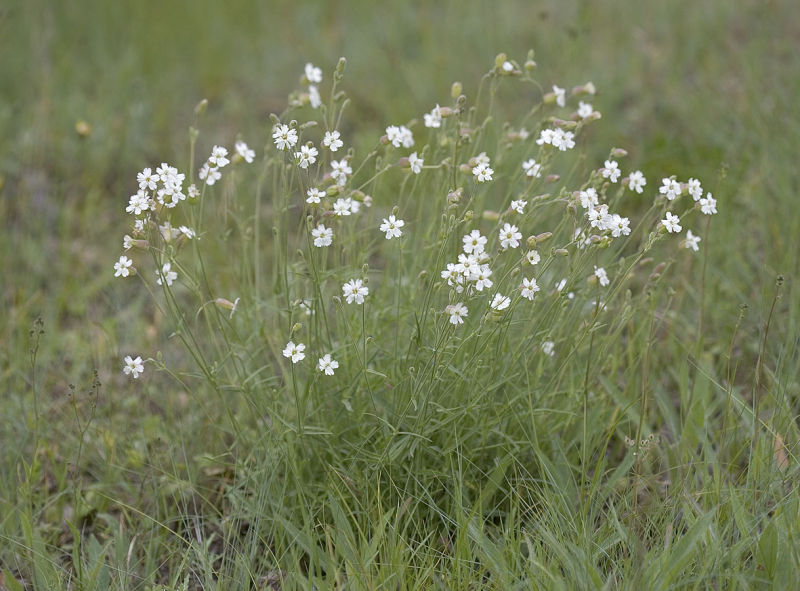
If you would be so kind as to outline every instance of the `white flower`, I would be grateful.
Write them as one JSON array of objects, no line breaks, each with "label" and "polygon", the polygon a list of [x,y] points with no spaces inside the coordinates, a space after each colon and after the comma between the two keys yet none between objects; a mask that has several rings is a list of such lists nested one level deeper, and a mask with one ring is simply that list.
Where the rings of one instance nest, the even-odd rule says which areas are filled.
[{"label": "white flower", "polygon": [[314,246],[321,247],[330,246],[333,238],[333,232],[332,228],[326,228],[324,224],[320,224],[310,231],[314,240]]},{"label": "white flower", "polygon": [[284,357],[289,358],[294,365],[305,358],[305,345],[301,343],[297,344],[296,345],[293,341],[289,341],[282,352]]},{"label": "white flower", "polygon": [[384,218],[383,222],[380,226],[380,231],[385,233],[386,240],[389,240],[395,237],[399,238],[402,234],[401,228],[404,226],[405,222],[401,219],[397,219],[394,215],[390,215],[388,219]]},{"label": "white flower", "polygon": [[507,72],[511,72],[515,69],[512,63],[508,61],[505,61],[502,65],[502,67],[503,71]]},{"label": "white flower", "polygon": [[476,255],[474,254],[459,254],[458,259],[458,263],[456,267],[464,276],[465,278],[469,278],[476,270],[480,268],[480,263]]},{"label": "white flower", "polygon": [[344,145],[342,140],[340,138],[340,133],[337,129],[333,131],[326,131],[323,140],[323,145],[329,148],[331,152],[335,152]]},{"label": "white flower", "polygon": [[213,146],[211,155],[208,160],[209,166],[216,168],[221,168],[225,166],[231,161],[227,158],[228,150],[221,146],[216,145]]},{"label": "white flower", "polygon": [[691,230],[687,230],[686,238],[683,242],[683,246],[688,249],[693,249],[696,253],[699,249],[699,243],[702,239],[700,237],[693,234]]},{"label": "white flower", "polygon": [[127,375],[131,375],[134,379],[138,378],[140,374],[142,374],[144,370],[144,366],[142,358],[139,356],[133,358],[130,356],[126,356],[124,359],[124,363],[123,372]]},{"label": "white flower", "polygon": [[311,84],[308,89],[309,98],[309,102],[312,108],[316,109],[320,107],[322,103],[321,97],[317,86]]},{"label": "white flower", "polygon": [[552,144],[553,140],[555,134],[555,130],[551,129],[543,129],[540,133],[540,137],[536,141],[537,145]]},{"label": "white flower", "polygon": [[322,70],[318,67],[316,67],[310,62],[305,65],[305,76],[309,83],[314,84],[318,84],[322,82]]},{"label": "white flower", "polygon": [[629,218],[620,216],[617,214],[613,214],[610,226],[611,232],[613,237],[619,237],[622,235],[628,236],[632,231],[629,226],[630,222]]},{"label": "white flower", "polygon": [[530,159],[522,163],[522,167],[525,172],[526,176],[536,178],[541,178],[541,164],[538,164],[534,159]]},{"label": "white flower", "polygon": [[491,162],[489,156],[485,152],[481,152],[476,156],[471,159],[474,166],[481,165],[489,166]]},{"label": "white flower", "polygon": [[480,163],[471,170],[477,182],[481,183],[492,180],[493,169],[484,163]]},{"label": "white flower", "polygon": [[191,184],[188,188],[187,192],[189,197],[193,199],[199,198],[200,194],[200,192],[198,188],[193,184]]},{"label": "white flower", "polygon": [[524,277],[521,288],[521,295],[526,298],[532,301],[536,292],[540,290],[535,278],[528,279]]},{"label": "white flower", "polygon": [[659,189],[659,193],[665,195],[666,199],[671,201],[678,197],[682,191],[680,183],[673,179],[669,178],[662,178],[662,185]]},{"label": "white flower", "polygon": [[598,280],[601,286],[605,287],[605,286],[609,285],[609,280],[606,272],[604,268],[595,266],[594,269],[594,275]]},{"label": "white flower", "polygon": [[604,168],[601,169],[601,174],[604,178],[608,178],[612,183],[616,183],[621,173],[619,166],[617,162],[612,160],[606,160],[604,164]]},{"label": "white flower", "polygon": [[506,223],[500,231],[500,240],[502,249],[513,248],[517,248],[519,245],[519,240],[523,237],[516,226]]},{"label": "white flower", "polygon": [[295,152],[294,156],[298,161],[298,165],[300,168],[307,169],[310,164],[315,164],[318,151],[316,147],[307,145],[302,145],[299,152]]},{"label": "white flower", "polygon": [[162,279],[166,284],[167,286],[171,286],[178,276],[176,272],[171,270],[171,264],[167,262],[163,264],[161,271],[156,271],[157,278],[156,282],[158,285],[162,285]]},{"label": "white flower", "polygon": [[520,215],[524,214],[524,210],[527,204],[527,200],[512,200],[510,207]]},{"label": "white flower", "polygon": [[150,167],[144,168],[141,172],[137,174],[137,180],[139,184],[139,188],[143,190],[156,190],[157,186],[157,182],[159,179],[159,175],[153,175]]},{"label": "white flower", "polygon": [[162,162],[160,166],[156,168],[156,172],[163,183],[167,183],[171,182],[178,183],[182,183],[185,177],[183,174],[179,174],[177,168],[173,167],[166,163]]},{"label": "white flower", "polygon": [[687,183],[687,188],[688,192],[692,197],[694,201],[698,201],[701,199],[703,192],[700,181],[694,178],[690,178]]},{"label": "white flower", "polygon": [[349,281],[342,286],[342,291],[347,303],[350,304],[354,302],[357,304],[363,304],[366,296],[368,296],[369,292],[368,287],[366,287],[361,279],[357,279]]},{"label": "white flower", "polygon": [[308,197],[305,202],[314,205],[319,205],[320,200],[325,196],[325,192],[320,190],[315,187],[311,187],[306,193]]},{"label": "white flower", "polygon": [[193,239],[197,237],[197,235],[195,231],[189,227],[184,225],[183,225],[178,228],[178,230],[188,239]]},{"label": "white flower", "polygon": [[417,152],[414,152],[409,155],[408,159],[409,165],[413,173],[420,174],[422,167],[425,161],[417,156]]},{"label": "white flower", "polygon": [[334,370],[340,366],[336,360],[332,359],[330,354],[326,354],[318,360],[317,369],[322,372],[326,375],[334,375]]},{"label": "white flower", "polygon": [[337,199],[333,206],[333,210],[336,216],[347,216],[351,215],[351,207],[352,199],[348,197],[349,198],[341,198]]},{"label": "white flower", "polygon": [[397,148],[402,146],[406,148],[410,148],[414,145],[413,134],[407,127],[403,126],[398,127],[396,126],[390,126],[386,128],[386,133],[387,139],[391,142],[393,146]]},{"label": "white flower", "polygon": [[539,263],[541,258],[537,250],[531,250],[526,253],[525,257],[528,263],[533,266]]},{"label": "white flower", "polygon": [[424,123],[425,127],[432,128],[437,128],[441,127],[442,117],[440,108],[438,103],[435,108],[429,113],[424,115]]},{"label": "white flower", "polygon": [[561,151],[565,151],[575,147],[574,137],[574,133],[569,131],[566,132],[559,128],[554,131],[552,142],[552,145]]},{"label": "white flower", "polygon": [[520,139],[524,141],[525,140],[529,137],[530,133],[526,128],[522,127],[521,129],[520,127],[518,134]]},{"label": "white flower", "polygon": [[585,209],[591,209],[598,205],[599,201],[597,193],[595,189],[590,187],[585,190],[579,192],[579,197],[581,206]]},{"label": "white flower", "polygon": [[130,249],[133,245],[133,238],[129,235],[125,234],[123,238],[123,249],[126,251]]},{"label": "white flower", "polygon": [[274,127],[272,136],[275,144],[278,149],[284,151],[295,146],[298,140],[298,136],[296,130],[292,129],[286,124],[279,124]]},{"label": "white flower", "polygon": [[706,215],[712,215],[717,213],[716,205],[717,201],[713,198],[712,194],[708,192],[705,198],[699,200],[699,205],[700,203],[702,213]]},{"label": "white flower", "polygon": [[565,107],[565,89],[557,86],[554,84],[552,88],[555,95],[557,105],[561,107]]},{"label": "white flower", "polygon": [[205,180],[206,185],[210,186],[215,184],[215,182],[221,178],[221,174],[217,167],[211,167],[208,163],[204,163],[199,172],[198,171],[198,176],[201,180]]},{"label": "white flower", "polygon": [[583,102],[584,101],[579,101],[579,107],[577,111],[578,116],[584,119],[591,116],[593,112],[593,108],[591,104]]},{"label": "white flower", "polygon": [[490,305],[492,309],[498,310],[498,311],[506,309],[510,304],[510,298],[499,293],[497,293],[492,301]]},{"label": "white flower", "polygon": [[473,271],[469,277],[469,280],[473,281],[475,285],[475,289],[481,292],[484,288],[488,289],[492,287],[493,283],[490,278],[492,274],[492,272],[489,266],[484,264],[480,266],[477,270]]},{"label": "white flower", "polygon": [[144,230],[144,225],[145,221],[144,220],[140,218],[141,219],[136,219],[134,222],[134,232],[138,234],[142,233]]},{"label": "white flower", "polygon": [[331,162],[332,172],[330,173],[332,178],[336,180],[339,186],[343,186],[346,184],[348,175],[352,174],[352,170],[345,158],[339,161],[333,160]]},{"label": "white flower", "polygon": [[680,218],[670,212],[666,212],[666,217],[661,222],[668,232],[672,233],[676,233],[680,232],[682,228],[679,222]]},{"label": "white flower", "polygon": [[468,316],[468,309],[463,303],[459,302],[452,305],[447,306],[446,311],[450,314],[449,322],[455,326],[465,323],[463,319]]},{"label": "white flower", "polygon": [[561,292],[564,288],[566,286],[567,280],[568,279],[564,278],[558,282],[555,287],[556,291]]},{"label": "white flower", "polygon": [[115,274],[113,275],[116,277],[127,277],[131,274],[132,266],[132,260],[127,257],[123,255],[119,259],[114,265]]},{"label": "white flower", "polygon": [[352,214],[355,214],[359,212],[361,204],[357,199],[353,199],[348,197],[345,200],[349,206]]},{"label": "white flower", "polygon": [[464,236],[462,240],[463,242],[463,249],[465,253],[477,255],[484,252],[484,248],[487,242],[487,238],[481,235],[479,230],[475,229],[469,234]]},{"label": "white flower", "polygon": [[250,149],[246,143],[242,141],[236,141],[235,145],[235,149],[238,155],[248,163],[252,163],[255,157],[255,150]]},{"label": "white flower", "polygon": [[137,193],[129,198],[129,204],[126,208],[126,213],[131,213],[137,216],[150,208],[150,200],[148,195],[145,190],[140,189]]},{"label": "white flower", "polygon": [[554,348],[554,341],[543,341],[540,346],[542,352],[546,355],[551,356],[551,357],[555,355]]},{"label": "white flower", "polygon": [[629,181],[628,185],[630,189],[640,194],[643,192],[643,187],[647,184],[646,179],[642,172],[639,169],[629,174]]},{"label": "white flower", "polygon": [[453,287],[460,293],[463,289],[464,279],[463,270],[458,264],[452,263],[448,263],[445,270],[441,271],[441,278],[447,280],[448,286]]}]

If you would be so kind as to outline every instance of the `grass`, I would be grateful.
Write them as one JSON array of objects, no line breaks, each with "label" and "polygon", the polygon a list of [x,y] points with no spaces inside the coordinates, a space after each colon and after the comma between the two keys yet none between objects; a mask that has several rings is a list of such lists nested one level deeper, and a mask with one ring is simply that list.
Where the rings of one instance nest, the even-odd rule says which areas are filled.
[{"label": "grass", "polygon": [[[612,1],[596,3],[425,3],[374,10],[366,3],[248,6],[98,3],[90,7],[42,2],[13,3],[3,9],[0,128],[9,148],[0,155],[3,270],[0,366],[5,421],[0,426],[0,587],[48,589],[483,588],[789,588],[798,565],[798,313],[794,139],[800,128],[793,102],[800,85],[794,49],[800,30],[790,2],[682,2],[643,7]],[[564,184],[572,188],[617,145],[631,152],[621,166],[645,170],[652,195],[662,174],[697,177],[718,198],[720,213],[703,231],[698,256],[659,244],[615,289],[610,317],[574,314],[544,288],[532,313],[480,326],[477,305],[459,338],[443,323],[415,318],[448,303],[432,288],[435,305],[420,305],[417,294],[456,252],[466,206],[442,218],[443,203],[417,197],[447,194],[448,177],[432,171],[415,185],[393,170],[368,187],[376,201],[366,221],[335,227],[341,248],[316,279],[293,253],[304,240],[302,219],[271,198],[288,194],[277,163],[268,163],[259,249],[251,234],[259,163],[214,193],[214,232],[182,260],[200,288],[175,292],[175,303],[110,276],[128,220],[121,210],[137,170],[165,160],[187,168],[187,132],[199,97],[210,99],[199,125],[198,155],[241,134],[261,155],[269,137],[268,113],[282,111],[306,60],[323,66],[327,84],[339,54],[349,58],[343,87],[351,98],[340,129],[361,160],[387,125],[406,121],[447,100],[452,80],[461,80],[470,106],[475,104],[479,80],[500,50],[521,62],[530,46],[536,48],[536,77],[545,87],[594,81],[601,93],[592,101],[604,116],[589,129],[578,170]],[[280,351],[297,321],[307,345],[335,332],[341,368],[330,383],[285,363]],[[364,316],[345,304],[307,321],[291,303],[312,287],[331,295],[367,261],[370,293]],[[501,121],[514,120],[537,93],[504,83],[495,96],[493,118],[474,147],[496,155]],[[595,298],[583,281],[596,263],[575,253],[566,258],[542,257],[542,288],[567,275],[581,303]],[[385,245],[374,229],[396,202],[409,226],[402,246]],[[541,252],[563,243],[562,212],[544,204],[529,227],[556,234]],[[148,364],[144,380],[124,380],[119,359],[134,350],[163,362],[166,372]],[[196,310],[206,291],[246,302],[232,318]],[[636,223],[647,211],[627,194],[620,206]],[[490,208],[492,191],[469,193],[475,213]],[[557,343],[552,363],[533,348],[547,337]],[[196,346],[182,347],[181,321],[201,339]],[[598,253],[614,279],[626,266]],[[283,218],[277,229],[290,248],[270,239],[271,224]],[[470,357],[458,339],[481,346]],[[251,269],[257,255],[264,273],[256,280]],[[502,180],[492,187],[512,194],[513,184]],[[92,125],[89,135],[76,132],[81,119]],[[661,261],[667,265],[659,278],[649,276]],[[197,365],[192,353],[218,361]],[[210,273],[203,285],[199,260]]]}]

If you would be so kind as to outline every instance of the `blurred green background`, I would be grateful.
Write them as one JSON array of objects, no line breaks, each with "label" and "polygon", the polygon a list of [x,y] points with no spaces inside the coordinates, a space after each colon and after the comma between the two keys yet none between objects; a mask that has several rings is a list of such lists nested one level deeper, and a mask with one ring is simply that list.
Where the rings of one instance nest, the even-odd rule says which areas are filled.
[{"label": "blurred green background", "polygon": [[[119,337],[146,350],[157,337],[140,332],[142,309],[140,289],[113,282],[112,264],[119,255],[125,220],[124,207],[138,170],[165,160],[184,168],[187,163],[187,132],[196,102],[205,97],[210,101],[198,145],[202,154],[214,143],[231,144],[237,133],[258,149],[267,137],[268,113],[281,111],[307,60],[324,68],[326,84],[339,56],[349,59],[344,86],[354,102],[345,117],[345,133],[359,147],[373,141],[387,124],[407,121],[446,101],[452,80],[462,80],[467,96],[473,98],[480,78],[501,50],[521,62],[529,48],[535,49],[540,82],[570,87],[592,79],[599,91],[593,102],[604,118],[593,130],[587,165],[596,166],[612,145],[626,147],[631,155],[623,167],[641,168],[648,176],[647,202],[655,194],[661,176],[696,177],[718,198],[720,212],[702,245],[710,254],[706,297],[715,304],[706,325],[710,337],[730,334],[742,302],[751,306],[743,324],[755,344],[777,273],[787,275],[787,296],[780,303],[779,343],[792,345],[785,353],[796,355],[798,300],[793,280],[798,270],[797,139],[800,135],[800,10],[794,0],[629,2],[624,0],[560,1],[313,2],[279,1],[258,2],[54,1],[6,1],[0,9],[0,131],[2,302],[0,361],[6,396],[24,397],[29,328],[34,317],[43,316],[48,333],[40,353],[46,390],[56,395],[97,367],[104,379],[119,374]],[[89,123],[90,133],[82,135],[75,129],[78,121]]]}]

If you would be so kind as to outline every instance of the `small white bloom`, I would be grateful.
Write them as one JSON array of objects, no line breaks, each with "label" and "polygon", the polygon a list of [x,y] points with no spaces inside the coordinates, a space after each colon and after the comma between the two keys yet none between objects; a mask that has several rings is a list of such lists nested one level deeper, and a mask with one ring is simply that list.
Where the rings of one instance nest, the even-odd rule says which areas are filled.
[{"label": "small white bloom", "polygon": [[368,287],[366,287],[361,279],[357,279],[349,281],[342,286],[342,291],[347,303],[350,304],[354,303],[359,304],[363,304],[366,296],[368,296],[369,292]]},{"label": "small white bloom", "polygon": [[318,360],[317,369],[322,372],[326,375],[334,375],[334,370],[340,366],[336,360],[332,359],[330,354],[326,354]]},{"label": "small white bloom", "polygon": [[401,147],[409,148],[414,146],[413,133],[405,126],[388,126],[386,130],[387,139],[391,142],[393,146],[397,148]]},{"label": "small white bloom", "polygon": [[579,107],[577,111],[578,116],[584,119],[591,116],[593,112],[593,108],[591,104],[583,102],[584,101],[579,101]]},{"label": "small white bloom", "polygon": [[345,158],[339,161],[333,160],[331,162],[332,172],[330,173],[332,178],[336,180],[339,186],[343,186],[346,184],[348,175],[352,175],[352,170]]},{"label": "small white bloom", "polygon": [[297,144],[298,138],[297,131],[284,124],[279,124],[274,127],[272,136],[276,146],[279,150],[284,151],[295,146]]},{"label": "small white bloom", "polygon": [[595,266],[594,269],[594,275],[598,280],[601,286],[605,287],[605,286],[609,285],[609,280],[606,272],[604,268]]},{"label": "small white bloom", "polygon": [[694,201],[698,201],[702,198],[703,190],[700,181],[694,178],[690,178],[687,183],[687,188],[688,192],[692,197]]},{"label": "small white bloom", "polygon": [[458,261],[456,268],[463,274],[465,278],[469,278],[476,270],[480,268],[480,262],[475,254],[462,254],[464,253],[458,255]]},{"label": "small white bloom", "polygon": [[643,187],[647,184],[646,179],[642,172],[639,169],[629,174],[629,181],[628,185],[630,189],[640,194],[643,192]]},{"label": "small white bloom", "polygon": [[537,144],[541,146],[541,145],[548,144],[552,145],[555,133],[555,130],[551,129],[543,129],[540,133],[540,137],[536,141]]},{"label": "small white bloom", "polygon": [[498,292],[492,301],[490,305],[492,309],[498,310],[498,311],[506,309],[510,304],[511,300],[508,296],[504,296]]},{"label": "small white bloom", "polygon": [[315,164],[318,151],[316,147],[307,145],[302,145],[299,152],[295,152],[294,156],[298,161],[298,165],[300,168],[307,169],[310,164]]},{"label": "small white bloom", "polygon": [[321,247],[329,246],[332,244],[333,234],[332,228],[327,228],[322,224],[318,224],[315,228],[311,230],[314,246]]},{"label": "small white bloom", "polygon": [[135,195],[130,196],[129,200],[129,204],[126,208],[126,213],[131,213],[137,216],[141,215],[142,212],[150,209],[150,201],[149,196],[144,190],[140,189]]},{"label": "small white bloom", "polygon": [[144,370],[144,366],[142,358],[139,356],[133,358],[130,356],[126,356],[124,359],[124,365],[123,370],[126,375],[131,375],[135,380],[142,374]]},{"label": "small white bloom", "polygon": [[683,246],[688,249],[691,249],[696,252],[699,250],[699,243],[702,239],[700,237],[693,234],[691,230],[687,230],[686,238],[683,242]]},{"label": "small white bloom", "polygon": [[293,341],[289,341],[282,352],[284,357],[289,358],[294,365],[305,358],[305,345],[301,343],[297,344],[296,345]]},{"label": "small white bloom", "polygon": [[437,128],[441,127],[442,117],[440,108],[438,103],[435,108],[429,113],[424,115],[424,123],[425,127],[432,128]]},{"label": "small white bloom", "polygon": [[195,186],[197,185],[191,184],[188,188],[187,192],[189,197],[193,199],[199,198],[200,194],[200,190]]},{"label": "small white bloom", "polygon": [[188,239],[193,239],[197,237],[197,235],[195,231],[189,227],[184,225],[183,225],[178,228],[178,230]]},{"label": "small white bloom", "polygon": [[630,224],[630,220],[626,217],[622,217],[617,214],[613,214],[610,226],[611,232],[613,237],[619,237],[623,235],[627,236],[631,233]]},{"label": "small white bloom", "polygon": [[216,145],[213,146],[211,155],[208,160],[209,166],[216,168],[221,168],[225,166],[231,161],[227,158],[228,150],[221,146]]},{"label": "small white bloom", "polygon": [[459,302],[452,305],[447,306],[446,310],[450,316],[449,322],[455,326],[459,325],[464,323],[464,319],[468,314],[468,309],[463,303]]},{"label": "small white bloom", "polygon": [[483,151],[476,156],[471,159],[473,166],[482,165],[489,166],[491,163],[490,157]]},{"label": "small white bloom", "polygon": [[699,205],[700,203],[702,213],[706,215],[712,215],[717,213],[716,205],[717,201],[713,198],[712,194],[708,192],[705,198],[699,200]]},{"label": "small white bloom", "polygon": [[114,265],[115,274],[113,275],[116,277],[127,277],[131,274],[132,266],[132,260],[127,257],[123,255],[119,259]]},{"label": "small white bloom", "polygon": [[565,131],[559,128],[553,132],[552,145],[561,151],[565,151],[575,147],[574,137],[574,133],[570,131]]},{"label": "small white bloom", "polygon": [[323,145],[329,148],[331,152],[335,152],[344,145],[342,140],[340,138],[340,133],[337,129],[333,131],[326,131],[323,140]]},{"label": "small white bloom", "polygon": [[463,270],[458,264],[452,263],[448,263],[445,270],[441,271],[441,277],[447,281],[448,286],[453,287],[460,293],[463,289],[464,279]]},{"label": "small white bloom", "polygon": [[556,102],[558,106],[563,107],[565,106],[565,98],[566,96],[565,89],[557,86],[554,84],[552,88],[556,98]]},{"label": "small white bloom", "polygon": [[390,215],[388,219],[384,218],[383,222],[380,226],[380,231],[385,233],[386,239],[389,240],[395,237],[399,238],[402,234],[401,228],[404,226],[405,222],[401,219],[397,219],[394,215]]},{"label": "small white bloom", "polygon": [[211,167],[208,163],[204,163],[199,172],[198,171],[198,176],[201,180],[205,180],[205,184],[211,186],[215,184],[215,182],[221,178],[221,172],[215,167]]},{"label": "small white bloom", "polygon": [[318,67],[316,67],[310,62],[305,65],[305,76],[309,83],[314,84],[318,84],[322,82],[322,70]]},{"label": "small white bloom", "polygon": [[485,245],[487,244],[487,238],[481,235],[479,230],[475,229],[469,234],[464,236],[462,240],[464,253],[477,255],[484,252]]},{"label": "small white bloom", "polygon": [[409,155],[408,159],[409,165],[413,173],[420,174],[422,168],[424,164],[424,160],[417,156],[417,152],[414,152]]},{"label": "small white bloom", "polygon": [[564,288],[566,286],[567,280],[568,279],[564,278],[558,282],[555,287],[556,291],[561,292]]},{"label": "small white bloom", "polygon": [[517,248],[519,245],[519,240],[523,237],[516,226],[506,223],[500,231],[500,240],[502,249],[513,248]]},{"label": "small white bloom", "polygon": [[255,151],[249,148],[249,147],[245,142],[241,141],[236,141],[235,145],[235,149],[238,155],[248,163],[252,163],[255,157]]},{"label": "small white bloom", "polygon": [[524,214],[524,211],[527,204],[527,200],[512,200],[510,207],[520,215]]},{"label": "small white bloom", "polygon": [[308,89],[309,99],[310,104],[313,109],[317,109],[321,106],[322,102],[318,87],[314,85],[310,85]]},{"label": "small white bloom", "polygon": [[541,178],[541,164],[538,164],[534,159],[530,159],[522,163],[522,167],[525,172],[526,176],[536,178]]},{"label": "small white bloom", "polygon": [[521,295],[526,298],[532,301],[536,292],[541,291],[534,277],[530,279],[524,278],[521,287]]},{"label": "small white bloom", "polygon": [[123,249],[126,251],[130,249],[133,245],[133,238],[129,235],[125,234],[123,238]]},{"label": "small white bloom", "polygon": [[597,193],[595,189],[590,187],[585,190],[579,192],[579,197],[581,206],[585,209],[591,209],[599,204],[599,199]]},{"label": "small white bloom", "polygon": [[511,72],[515,69],[513,65],[510,61],[506,61],[502,64],[502,68],[504,72]]},{"label": "small white bloom", "polygon": [[493,169],[486,164],[480,163],[471,170],[477,182],[481,183],[492,180]]},{"label": "small white bloom", "polygon": [[682,228],[680,224],[680,218],[670,212],[666,212],[666,217],[661,222],[668,232],[672,233],[676,233],[680,232]]},{"label": "small white bloom", "polygon": [[601,174],[603,178],[608,178],[612,183],[616,183],[621,173],[619,166],[617,162],[612,160],[605,160],[604,166],[601,170]]},{"label": "small white bloom", "polygon": [[525,257],[528,263],[533,266],[539,263],[541,259],[540,255],[537,250],[531,250],[526,253]]},{"label": "small white bloom", "polygon": [[333,206],[333,210],[336,216],[347,216],[351,215],[351,207],[352,199],[348,197],[349,198],[341,198],[337,199]]},{"label": "small white bloom", "polygon": [[310,188],[307,192],[307,197],[306,202],[310,204],[320,204],[321,198],[325,196],[325,192],[322,191],[316,188]]},{"label": "small white bloom", "polygon": [[167,262],[163,264],[161,271],[156,271],[157,278],[156,282],[158,285],[162,285],[162,279],[166,284],[167,286],[171,286],[178,276],[176,272],[171,270],[171,264]]},{"label": "small white bloom", "polygon": [[551,357],[555,355],[554,346],[554,341],[543,341],[540,346],[542,352],[546,355],[551,356]]},{"label": "small white bloom", "polygon": [[662,178],[662,185],[659,189],[659,193],[665,195],[666,199],[671,201],[680,196],[682,191],[680,183],[673,179],[669,178]]},{"label": "small white bloom", "polygon": [[478,269],[472,272],[468,279],[475,283],[475,289],[482,292],[484,288],[488,289],[492,287],[493,283],[490,278],[492,274],[492,272],[489,266],[484,264],[479,266]]},{"label": "small white bloom", "polygon": [[159,180],[159,176],[152,173],[151,168],[147,167],[149,168],[144,168],[141,172],[137,174],[137,180],[139,184],[139,188],[143,190],[149,190],[154,191],[157,187],[157,181]]}]

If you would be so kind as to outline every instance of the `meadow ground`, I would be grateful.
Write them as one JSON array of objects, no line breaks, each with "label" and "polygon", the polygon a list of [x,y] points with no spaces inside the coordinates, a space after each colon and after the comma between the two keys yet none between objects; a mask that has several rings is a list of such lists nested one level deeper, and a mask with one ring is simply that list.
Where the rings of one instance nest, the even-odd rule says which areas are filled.
[{"label": "meadow ground", "polygon": [[[12,1],[0,8],[0,220],[0,290],[4,310],[0,318],[0,589],[546,589],[793,588],[800,568],[800,496],[797,488],[800,397],[800,258],[796,137],[800,137],[800,13],[790,0],[770,2],[397,2],[376,8],[371,2],[58,2]],[[274,148],[271,112],[302,123],[319,113],[304,105],[287,115],[287,103],[308,61],[322,68],[325,123],[340,130],[355,163],[372,158],[352,179],[375,203],[354,222],[331,219],[336,247],[327,255],[307,242],[304,210],[318,224],[318,210],[288,201],[309,178]],[[196,222],[202,241],[167,240],[134,259],[146,282],[113,277],[132,218],[124,212],[140,171],[166,161],[195,175],[214,144],[232,147],[239,136],[256,149],[256,164],[234,163],[200,205],[181,204],[180,223]],[[522,250],[537,248],[543,259],[534,267],[516,266],[496,243],[491,264],[500,288],[534,274],[540,286],[529,309],[519,293],[508,310],[492,310],[485,294],[472,291],[465,325],[451,325],[447,314],[462,296],[437,277],[473,227],[494,239],[506,219],[523,227]],[[569,90],[589,80],[598,88],[590,101],[603,117],[585,128],[570,159],[542,160],[562,177],[529,193],[527,218],[504,209],[526,180],[518,166],[549,115],[566,118],[587,95],[571,97],[566,111],[550,104],[523,120],[555,83]],[[690,212],[680,221],[703,237],[696,254],[658,226],[668,202],[655,201],[661,177],[698,178],[717,200],[717,216]],[[631,238],[579,247],[569,224],[585,222],[576,195],[585,179],[631,220]],[[619,166],[646,172],[645,193],[608,191],[597,171],[615,146],[628,151]],[[419,176],[393,165],[410,151],[376,143],[387,127],[412,121],[417,147],[427,166]],[[340,87],[350,100],[337,121],[328,93],[340,55],[348,59]],[[436,104],[459,109],[455,80],[462,82],[464,111],[429,130],[421,121]],[[145,290],[167,257],[181,271],[175,290]],[[486,150],[497,173],[491,184],[476,182],[466,162]],[[406,223],[402,240],[386,241],[376,227],[395,207]],[[358,277],[370,281],[366,305],[347,304],[339,286]],[[308,343],[306,366],[291,364],[281,351],[289,340]],[[121,372],[125,355],[153,358],[136,381]],[[341,363],[335,376],[323,376],[313,364],[327,350]],[[242,298],[233,317],[214,303],[216,297]],[[607,289],[591,271],[599,264],[612,278]],[[519,73],[502,78],[503,51]],[[192,159],[189,127],[200,129]],[[200,98],[209,100],[200,118],[194,112]],[[298,306],[307,294],[314,315]],[[524,68],[530,47],[537,67]],[[524,121],[533,137],[518,137]]]}]

